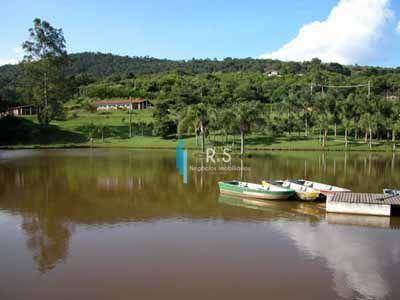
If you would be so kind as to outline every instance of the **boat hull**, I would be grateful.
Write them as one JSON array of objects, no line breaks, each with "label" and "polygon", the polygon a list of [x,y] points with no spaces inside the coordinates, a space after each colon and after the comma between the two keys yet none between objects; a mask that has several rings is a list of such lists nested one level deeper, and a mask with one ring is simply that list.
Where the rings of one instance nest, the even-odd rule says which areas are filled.
[{"label": "boat hull", "polygon": [[326,184],[324,184],[316,182],[304,180],[293,180],[294,183],[306,186],[327,197],[332,196],[339,193],[347,193],[351,192],[351,190]]},{"label": "boat hull", "polygon": [[[295,191],[295,194],[298,199],[298,200],[310,202],[311,201],[316,201],[320,196],[320,192],[312,189],[308,188],[310,190],[301,190],[300,186],[293,187],[293,183],[290,183],[288,187],[287,185],[286,187]],[[282,180],[275,181],[271,180],[263,180],[262,182],[263,186],[273,185],[278,186],[283,186],[286,182]]]},{"label": "boat hull", "polygon": [[316,201],[320,196],[320,192],[296,192],[296,195],[300,200],[305,201]]},{"label": "boat hull", "polygon": [[241,192],[225,190],[221,189],[220,192],[222,194],[226,195],[242,197],[258,199],[269,200],[286,200],[292,195],[272,195],[260,193],[252,192]]},{"label": "boat hull", "polygon": [[295,193],[291,191],[259,191],[243,187],[231,185],[226,183],[219,183],[220,193],[226,195],[257,199],[268,200],[288,200],[291,196]]}]

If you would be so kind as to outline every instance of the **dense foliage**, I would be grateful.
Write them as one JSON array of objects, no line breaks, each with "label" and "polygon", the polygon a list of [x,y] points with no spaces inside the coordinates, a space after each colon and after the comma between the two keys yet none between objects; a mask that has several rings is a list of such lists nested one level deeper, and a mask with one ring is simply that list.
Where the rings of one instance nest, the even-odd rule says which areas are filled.
[{"label": "dense foliage", "polygon": [[20,74],[18,82],[20,94],[26,99],[28,99],[38,107],[37,113],[40,124],[48,124],[54,117],[59,116],[62,111],[62,103],[66,98],[66,89],[64,68],[67,62],[67,56],[65,40],[63,34],[62,29],[57,29],[53,27],[47,21],[35,18],[33,22],[33,27],[29,29],[29,39],[22,44],[22,47],[25,52],[25,56],[20,68]]},{"label": "dense foliage", "polygon": [[[285,133],[303,132],[306,136],[312,131],[320,134],[321,144],[324,144],[328,131],[345,135],[346,143],[350,135],[356,140],[362,136],[365,141],[372,143],[373,138],[396,139],[400,128],[400,68],[345,66],[336,63],[324,64],[317,59],[302,63],[254,59],[195,60],[181,61],[143,57],[127,57],[96,53],[81,53],[69,55],[70,64],[66,67],[63,94],[64,98],[85,99],[85,103],[98,99],[143,97],[151,100],[155,107],[153,131],[158,135],[165,137],[176,134],[195,133],[204,138],[211,131],[218,131],[227,134],[243,134],[254,130],[275,135]],[[11,102],[30,102],[18,95],[19,88],[16,79],[20,69],[16,66],[2,66],[0,70],[0,91],[1,99]],[[249,111],[253,114],[247,123],[240,119],[239,111]],[[279,75],[270,74],[271,71],[278,71]],[[369,82],[371,87],[370,92],[366,86]],[[353,85],[365,85],[358,87],[347,87]],[[332,85],[345,87],[333,88]]]},{"label": "dense foliage", "polygon": [[[70,92],[76,92],[79,87],[99,81],[116,82],[127,79],[131,79],[145,75],[160,75],[173,73],[179,75],[202,75],[220,73],[254,73],[263,74],[275,70],[282,75],[308,75],[319,61],[301,63],[295,62],[284,62],[273,60],[254,59],[250,58],[242,59],[227,58],[223,60],[199,59],[184,61],[178,61],[145,57],[132,57],[98,53],[87,52],[68,55],[69,64],[64,72]],[[379,93],[392,93],[398,89],[399,84],[400,68],[386,68],[351,66],[344,66],[334,63],[328,64],[319,64],[320,71],[342,76],[342,81],[355,81],[367,78],[378,78],[375,87]],[[0,100],[24,103],[30,100],[19,96],[16,91],[18,73],[21,68],[17,65],[6,65],[0,67]]]},{"label": "dense foliage", "polygon": [[[332,72],[327,65],[322,64],[317,59],[309,64],[307,73],[291,74],[276,76],[267,76],[262,72],[222,72],[199,74],[184,74],[176,73],[148,75],[114,81],[108,78],[80,88],[80,96],[89,98],[144,97],[152,100],[156,107],[155,116],[158,124],[165,124],[165,133],[206,132],[202,119],[206,119],[209,128],[237,134],[240,132],[240,121],[236,117],[251,106],[257,106],[264,122],[258,122],[257,130],[277,134],[303,131],[306,136],[311,129],[321,133],[321,141],[323,145],[330,129],[346,135],[346,140],[351,132],[356,139],[362,133],[367,133],[370,143],[373,137],[388,137],[394,139],[400,128],[400,114],[398,87],[400,83],[400,75],[394,70],[384,72],[378,68],[373,72],[367,68],[354,69],[350,75],[343,74],[343,67],[337,66]],[[201,103],[207,108],[207,118],[202,114],[195,113]],[[176,130],[171,126],[171,122],[175,122]],[[328,87],[334,85],[340,87]]]}]

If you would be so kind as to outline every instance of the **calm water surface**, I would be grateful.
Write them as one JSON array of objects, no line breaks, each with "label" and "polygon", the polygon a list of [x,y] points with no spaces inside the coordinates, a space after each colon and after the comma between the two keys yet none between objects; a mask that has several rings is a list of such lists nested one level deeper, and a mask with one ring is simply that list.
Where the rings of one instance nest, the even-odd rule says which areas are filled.
[{"label": "calm water surface", "polygon": [[[217,182],[224,179],[240,179],[258,181],[263,178],[307,178],[350,188],[358,192],[381,192],[382,188],[400,186],[400,157],[389,154],[359,154],[299,152],[266,154],[241,161],[237,159],[230,163],[231,170],[219,170],[190,154],[188,184],[184,184],[175,168],[175,151],[91,150],[0,151],[0,299],[267,299],[400,299],[400,222],[397,218],[358,217],[338,215],[324,215],[323,204],[281,203],[269,203],[224,197],[219,197]],[[243,173],[235,169],[244,166]]]}]

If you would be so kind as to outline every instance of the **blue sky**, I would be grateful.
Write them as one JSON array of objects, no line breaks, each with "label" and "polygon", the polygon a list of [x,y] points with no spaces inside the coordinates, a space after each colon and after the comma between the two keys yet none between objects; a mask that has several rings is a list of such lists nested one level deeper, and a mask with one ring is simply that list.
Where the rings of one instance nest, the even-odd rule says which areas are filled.
[{"label": "blue sky", "polygon": [[[287,60],[301,60],[315,54],[322,55],[336,51],[332,56],[327,56],[326,60],[338,60],[339,62],[389,66],[400,66],[400,33],[396,32],[400,11],[400,0],[340,0],[346,2],[357,2],[360,7],[354,14],[355,19],[359,13],[366,16],[366,22],[375,24],[368,36],[360,36],[360,42],[346,49],[348,42],[345,38],[337,51],[338,45],[333,45],[335,38],[325,40],[316,50],[304,45],[311,38],[316,39],[315,43],[322,43],[320,36],[326,37],[324,23],[320,27],[311,25],[309,37],[300,37],[290,44],[299,35],[299,31],[303,26],[312,22],[326,20],[334,7],[338,6],[339,0],[283,0],[277,1],[263,0],[249,1],[221,0],[208,1],[172,0],[167,1],[157,0],[82,1],[74,0],[67,1],[31,0],[2,0],[0,15],[3,25],[0,30],[0,64],[15,61],[21,54],[18,48],[28,36],[27,30],[36,16],[47,20],[54,26],[63,28],[69,52],[93,51],[108,52],[124,55],[150,56],[175,59],[240,57],[274,57]],[[364,4],[369,1],[390,12],[390,16],[382,17],[368,16],[370,6]],[[350,15],[343,8],[338,14]],[[350,19],[349,28],[357,27]],[[328,27],[337,26],[333,20]],[[351,36],[347,39],[359,41]],[[285,44],[289,44],[285,49],[281,49]],[[302,49],[301,53],[296,53],[297,49]]]}]

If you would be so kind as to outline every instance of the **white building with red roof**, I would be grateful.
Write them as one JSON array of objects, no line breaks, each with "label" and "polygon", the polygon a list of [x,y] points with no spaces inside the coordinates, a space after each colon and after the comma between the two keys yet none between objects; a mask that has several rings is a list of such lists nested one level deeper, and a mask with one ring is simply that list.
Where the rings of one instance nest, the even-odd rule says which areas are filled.
[{"label": "white building with red roof", "polygon": [[144,99],[122,99],[118,100],[100,100],[93,102],[96,107],[98,111],[116,109],[138,110],[146,109],[150,106],[150,102],[148,100]]}]

